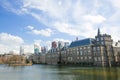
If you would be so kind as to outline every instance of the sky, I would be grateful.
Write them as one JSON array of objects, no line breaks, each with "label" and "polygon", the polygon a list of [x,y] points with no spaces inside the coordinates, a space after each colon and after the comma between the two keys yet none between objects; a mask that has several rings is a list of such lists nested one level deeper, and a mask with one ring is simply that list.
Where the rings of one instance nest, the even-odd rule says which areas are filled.
[{"label": "sky", "polygon": [[6,52],[13,51],[19,54],[19,50],[20,46],[24,47],[26,53],[33,53],[33,46],[34,44],[38,44],[41,46],[46,46],[50,49],[51,41],[65,41],[69,42],[74,41],[77,36],[79,39],[90,38],[94,38],[94,37],[97,33],[97,29],[100,28],[102,34],[106,33],[111,35],[113,40],[116,41],[120,40],[119,38],[120,36],[120,8],[120,0],[0,0],[0,54],[2,54]]}]

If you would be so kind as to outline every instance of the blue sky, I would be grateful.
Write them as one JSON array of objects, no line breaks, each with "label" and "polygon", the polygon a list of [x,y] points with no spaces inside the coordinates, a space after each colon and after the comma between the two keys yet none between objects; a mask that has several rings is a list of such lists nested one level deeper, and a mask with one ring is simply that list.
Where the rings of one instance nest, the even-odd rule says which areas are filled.
[{"label": "blue sky", "polygon": [[59,40],[66,41],[70,41],[68,42],[75,40],[76,37],[80,37],[78,38],[81,39],[90,37],[94,38],[97,32],[98,26],[101,30],[101,33],[106,33],[112,35],[112,37],[115,41],[119,40],[120,28],[119,30],[120,22],[119,24],[120,18],[120,1],[116,0],[0,0],[0,53],[8,52],[12,50],[14,50],[17,54],[19,51],[19,46],[24,46],[26,52],[33,52],[33,45],[34,43],[38,44],[42,46],[49,46],[50,48],[51,41],[57,40],[58,42]]}]

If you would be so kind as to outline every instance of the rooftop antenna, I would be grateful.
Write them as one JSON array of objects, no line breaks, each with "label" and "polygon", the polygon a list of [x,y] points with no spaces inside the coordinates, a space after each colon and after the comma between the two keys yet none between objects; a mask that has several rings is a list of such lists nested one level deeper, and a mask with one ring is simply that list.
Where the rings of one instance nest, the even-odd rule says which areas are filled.
[{"label": "rooftop antenna", "polygon": [[78,37],[76,37],[76,42],[78,39]]}]

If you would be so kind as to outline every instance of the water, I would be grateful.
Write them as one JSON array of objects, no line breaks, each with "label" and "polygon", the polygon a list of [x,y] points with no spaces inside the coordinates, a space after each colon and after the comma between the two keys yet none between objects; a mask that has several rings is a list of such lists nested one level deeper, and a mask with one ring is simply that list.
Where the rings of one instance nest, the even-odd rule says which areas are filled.
[{"label": "water", "polygon": [[105,68],[97,67],[99,68],[91,67],[73,67],[63,66],[47,65],[40,65],[26,66],[22,66],[12,67],[4,65],[0,65],[0,80],[120,80],[120,68]]}]

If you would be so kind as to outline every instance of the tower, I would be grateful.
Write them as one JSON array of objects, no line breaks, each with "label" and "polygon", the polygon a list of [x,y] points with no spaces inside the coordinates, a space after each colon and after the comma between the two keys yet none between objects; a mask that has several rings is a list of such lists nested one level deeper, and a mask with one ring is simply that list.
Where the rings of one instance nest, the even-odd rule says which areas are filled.
[{"label": "tower", "polygon": [[98,27],[98,31],[97,35],[100,36],[100,29]]},{"label": "tower", "polygon": [[58,47],[56,46],[58,46],[56,41],[53,41],[52,44],[52,48],[54,48],[54,49]]},{"label": "tower", "polygon": [[39,46],[35,44],[34,45],[34,52],[35,54],[39,54]]},{"label": "tower", "polygon": [[23,55],[24,53],[24,49],[21,45],[20,47],[20,55]]},{"label": "tower", "polygon": [[97,46],[98,45],[104,45],[105,46],[110,45],[111,46],[113,42],[112,38],[111,40],[111,35],[106,34],[102,34],[100,33],[100,29],[98,28],[97,36],[95,36]]},{"label": "tower", "polygon": [[97,36],[95,36],[97,45],[100,45],[101,43],[102,36],[101,35],[99,27],[98,29]]},{"label": "tower", "polygon": [[114,58],[113,49],[112,45],[113,41],[111,37],[111,35],[107,34],[102,34],[101,35],[100,30],[98,27],[98,31],[96,36],[95,37],[96,41],[96,45],[95,45],[97,50],[97,54],[101,55],[101,60],[102,66],[109,66],[114,65]]},{"label": "tower", "polygon": [[60,49],[64,47],[64,42],[60,41],[58,41],[58,48],[60,48]]}]

